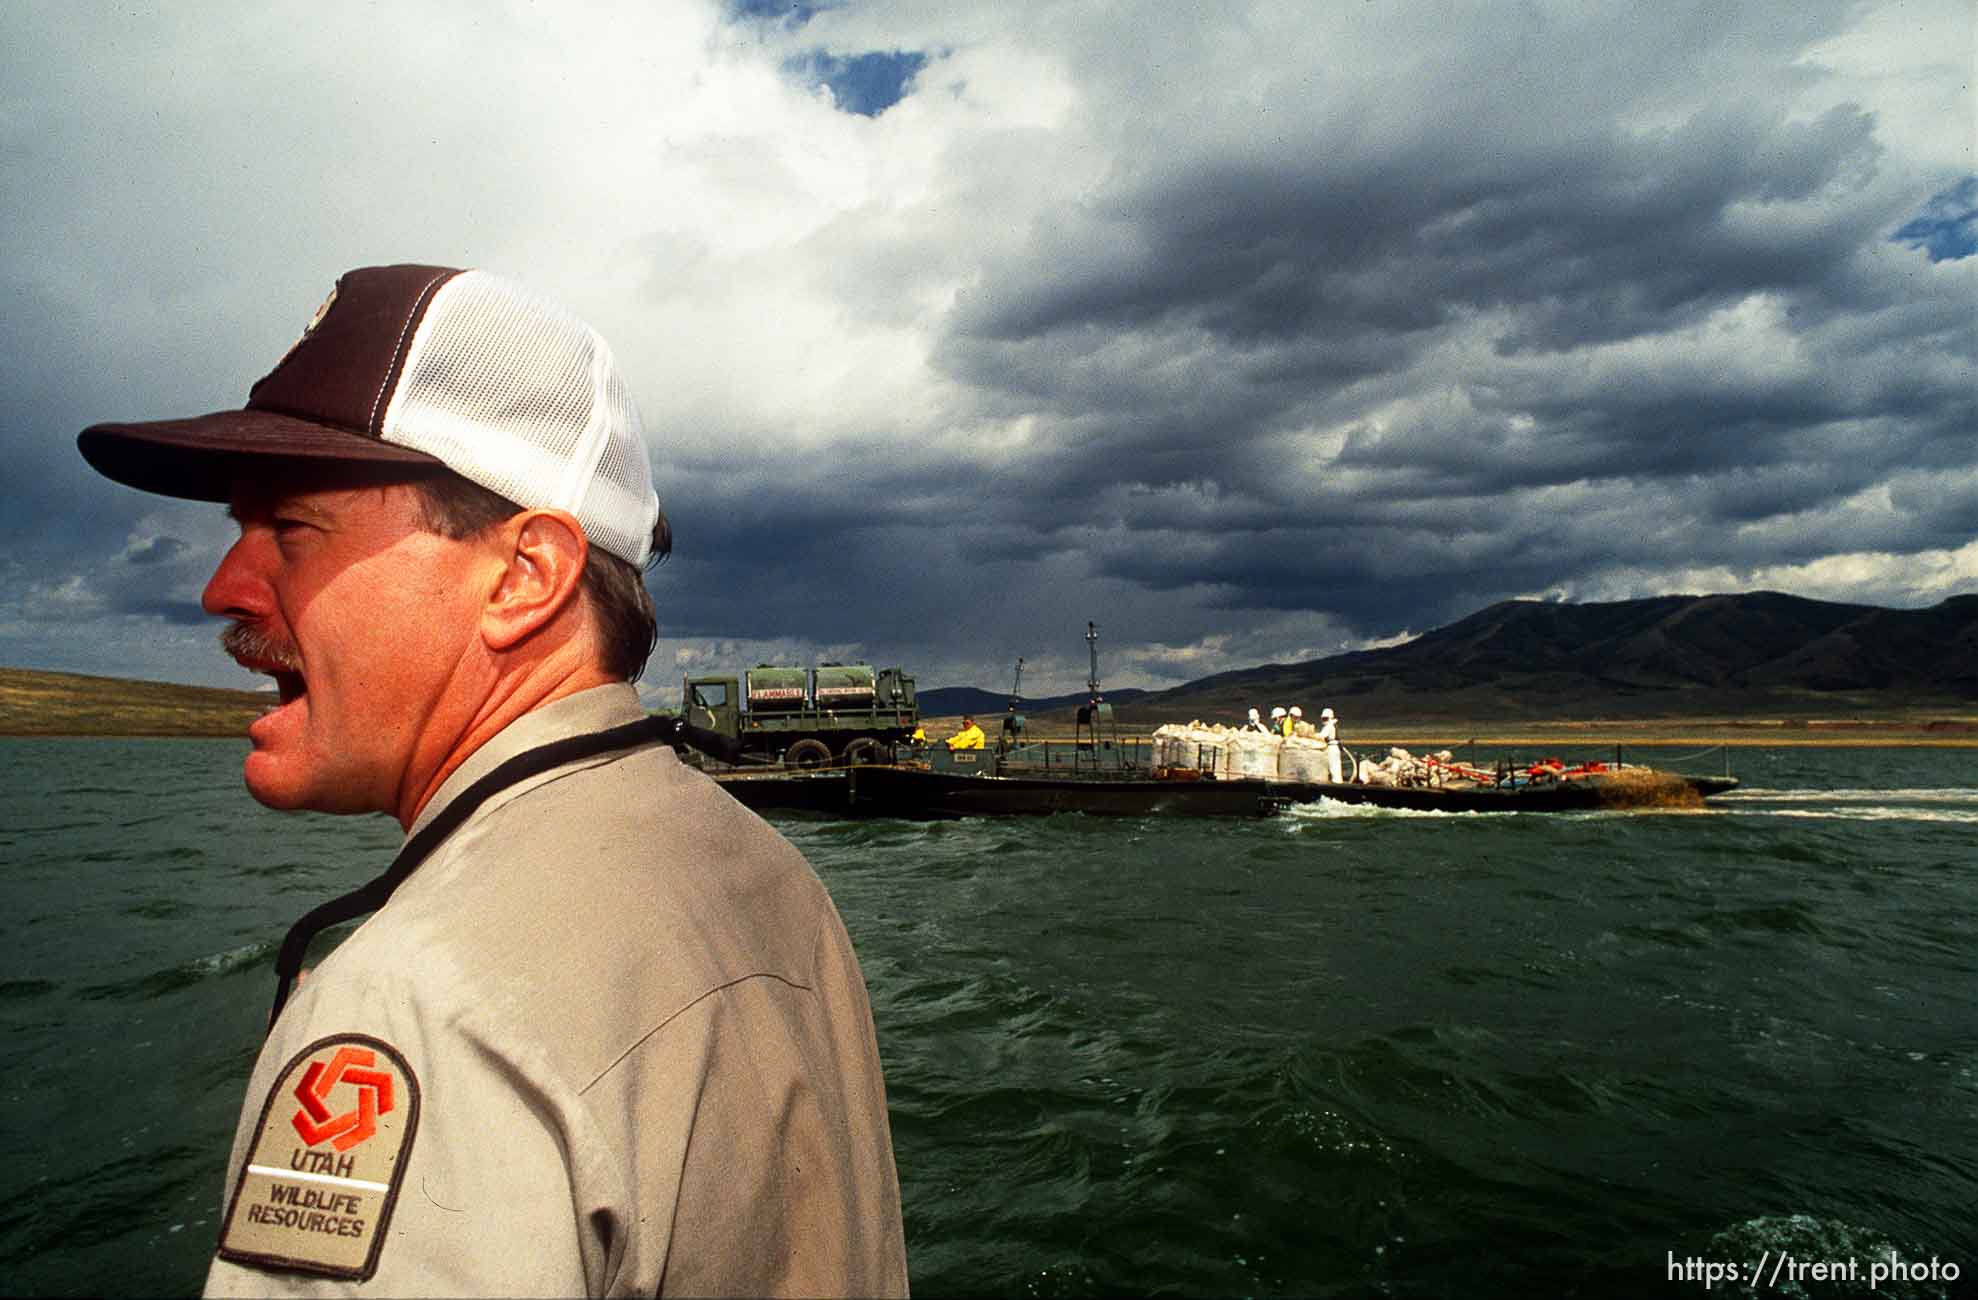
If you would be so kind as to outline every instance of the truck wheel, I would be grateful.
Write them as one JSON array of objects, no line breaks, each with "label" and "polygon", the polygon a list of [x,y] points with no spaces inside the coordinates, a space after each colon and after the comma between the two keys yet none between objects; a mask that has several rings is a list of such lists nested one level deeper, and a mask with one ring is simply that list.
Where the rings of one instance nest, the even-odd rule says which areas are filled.
[{"label": "truck wheel", "polygon": [[860,737],[849,742],[843,752],[843,761],[849,765],[862,765],[878,763],[882,758],[880,745],[875,739],[868,737]]},{"label": "truck wheel", "polygon": [[797,768],[814,768],[828,764],[831,760],[830,748],[822,741],[814,738],[804,738],[793,743],[785,752],[784,761],[786,766]]}]

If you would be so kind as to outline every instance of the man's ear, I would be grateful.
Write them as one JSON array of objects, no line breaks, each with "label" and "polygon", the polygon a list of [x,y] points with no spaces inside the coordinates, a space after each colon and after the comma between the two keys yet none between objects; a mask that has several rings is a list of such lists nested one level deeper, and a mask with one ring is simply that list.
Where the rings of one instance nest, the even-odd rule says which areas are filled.
[{"label": "man's ear", "polygon": [[482,638],[495,651],[508,651],[552,622],[578,597],[588,555],[588,541],[574,517],[558,510],[527,510],[512,517],[497,527],[494,543],[504,566],[482,610]]}]

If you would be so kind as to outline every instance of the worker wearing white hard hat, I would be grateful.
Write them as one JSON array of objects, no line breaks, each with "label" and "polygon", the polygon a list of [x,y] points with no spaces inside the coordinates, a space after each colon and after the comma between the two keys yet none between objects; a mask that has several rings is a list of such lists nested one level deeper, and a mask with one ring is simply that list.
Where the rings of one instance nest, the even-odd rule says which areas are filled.
[{"label": "worker wearing white hard hat", "polygon": [[1318,738],[1326,757],[1329,779],[1334,782],[1340,782],[1342,778],[1341,747],[1337,741],[1336,719],[1332,709],[1328,707],[1321,710]]},{"label": "worker wearing white hard hat", "polygon": [[1253,707],[1248,710],[1248,720],[1242,730],[1268,734],[1269,728],[1265,725],[1257,708]]}]

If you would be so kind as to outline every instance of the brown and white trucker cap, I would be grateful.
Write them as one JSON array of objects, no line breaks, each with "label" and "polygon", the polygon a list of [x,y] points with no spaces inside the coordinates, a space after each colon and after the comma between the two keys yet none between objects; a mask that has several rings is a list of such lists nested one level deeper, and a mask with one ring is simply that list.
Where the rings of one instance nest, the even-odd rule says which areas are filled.
[{"label": "brown and white trucker cap", "polygon": [[523,507],[563,509],[576,517],[592,544],[639,567],[649,560],[660,512],[637,413],[608,346],[597,332],[562,308],[488,272],[416,265],[352,269],[341,278],[298,342],[251,390],[245,408],[179,420],[95,424],[78,435],[79,450],[94,468],[118,482],[166,496],[227,501],[234,477],[262,459],[443,466]]}]

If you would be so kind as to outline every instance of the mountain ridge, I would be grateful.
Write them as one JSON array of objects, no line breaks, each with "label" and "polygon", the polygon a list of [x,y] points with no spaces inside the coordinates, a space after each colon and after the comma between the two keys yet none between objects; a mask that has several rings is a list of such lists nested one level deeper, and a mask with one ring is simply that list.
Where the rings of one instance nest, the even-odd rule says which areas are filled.
[{"label": "mountain ridge", "polygon": [[[1303,661],[1228,670],[1158,692],[1124,689],[1103,692],[1122,723],[1147,724],[1196,718],[1237,722],[1248,708],[1300,703],[1309,717],[1327,705],[1359,724],[1475,719],[1499,721],[1602,721],[1688,717],[1841,718],[1933,710],[1955,716],[1978,715],[1978,594],[1954,596],[1922,609],[1892,609],[1757,592],[1713,596],[1670,595],[1615,602],[1502,601],[1400,645]],[[0,667],[0,735],[239,735],[271,703],[269,694]],[[924,716],[1001,715],[1009,694],[969,687],[941,687],[919,692]],[[1069,722],[1085,692],[1023,700],[1026,715]]]},{"label": "mountain ridge", "polygon": [[1365,719],[1410,720],[1459,715],[1534,720],[1574,717],[1820,714],[1970,707],[1978,703],[1978,595],[1953,596],[1925,609],[1907,610],[1824,601],[1767,591],[1732,595],[1673,595],[1583,604],[1521,600],[1499,602],[1398,646],[1348,652],[1315,660],[1232,670],[1114,704],[1122,720],[1155,721],[1186,717],[1240,719],[1248,708],[1301,703],[1309,716],[1326,705]]}]

